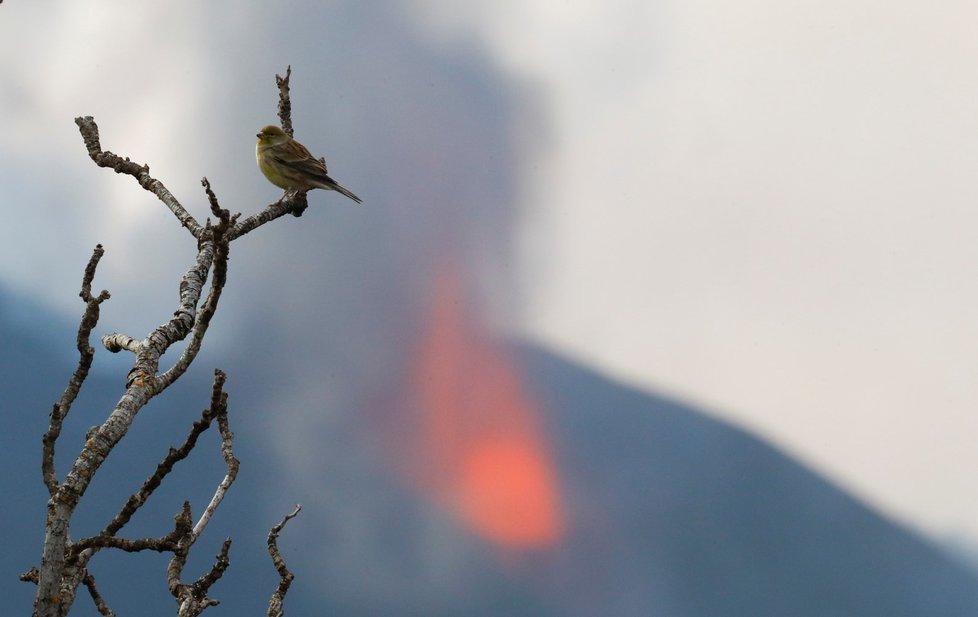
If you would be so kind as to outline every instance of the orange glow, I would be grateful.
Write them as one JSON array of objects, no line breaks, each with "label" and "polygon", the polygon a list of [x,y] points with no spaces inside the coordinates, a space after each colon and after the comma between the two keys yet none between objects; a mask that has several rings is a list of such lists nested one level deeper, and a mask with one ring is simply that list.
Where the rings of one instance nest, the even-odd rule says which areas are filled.
[{"label": "orange glow", "polygon": [[513,362],[468,313],[459,278],[452,271],[437,278],[431,317],[424,331],[412,381],[415,399],[421,416],[418,439],[411,448],[411,435],[402,435],[401,462],[410,461],[409,469],[401,468],[430,497],[447,508],[466,526],[497,544],[510,548],[545,547],[559,540],[565,528],[555,467],[537,425],[537,412],[523,388]]},{"label": "orange glow", "polygon": [[526,546],[554,543],[560,535],[561,526],[556,519],[558,504],[550,462],[541,456],[539,445],[515,436],[472,444],[461,468],[462,491],[459,497],[458,509],[469,525],[487,537],[505,545]]}]

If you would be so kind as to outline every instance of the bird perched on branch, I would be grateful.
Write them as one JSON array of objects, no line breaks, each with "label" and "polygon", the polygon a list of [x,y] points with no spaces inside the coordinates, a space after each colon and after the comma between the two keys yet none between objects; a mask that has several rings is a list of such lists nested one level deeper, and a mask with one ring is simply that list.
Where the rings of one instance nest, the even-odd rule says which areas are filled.
[{"label": "bird perched on branch", "polygon": [[339,184],[328,175],[324,162],[313,157],[309,150],[276,125],[267,125],[257,134],[256,157],[260,170],[271,183],[286,190],[307,191],[316,188],[337,191],[360,204],[362,200],[353,193]]}]

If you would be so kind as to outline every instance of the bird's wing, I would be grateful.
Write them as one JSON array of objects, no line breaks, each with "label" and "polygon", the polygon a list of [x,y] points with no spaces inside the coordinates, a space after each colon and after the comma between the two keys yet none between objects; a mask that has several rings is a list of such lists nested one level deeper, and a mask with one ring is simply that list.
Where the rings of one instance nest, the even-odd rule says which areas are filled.
[{"label": "bird's wing", "polygon": [[286,147],[276,148],[273,153],[274,159],[284,165],[300,172],[317,176],[323,176],[327,175],[327,168],[323,162],[313,157],[311,153],[303,146],[297,142],[293,141]]}]

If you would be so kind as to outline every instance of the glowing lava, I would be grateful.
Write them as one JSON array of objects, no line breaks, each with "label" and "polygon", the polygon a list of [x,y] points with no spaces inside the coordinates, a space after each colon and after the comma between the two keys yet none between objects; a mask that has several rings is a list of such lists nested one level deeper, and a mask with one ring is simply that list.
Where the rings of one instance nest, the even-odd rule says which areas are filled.
[{"label": "glowing lava", "polygon": [[513,362],[468,313],[458,276],[449,272],[438,277],[430,319],[424,332],[413,378],[414,395],[421,414],[419,452],[411,453],[409,475],[427,494],[455,514],[466,526],[496,543],[509,548],[547,547],[559,540],[565,528],[556,471],[536,422],[537,411],[520,383],[519,374]]}]

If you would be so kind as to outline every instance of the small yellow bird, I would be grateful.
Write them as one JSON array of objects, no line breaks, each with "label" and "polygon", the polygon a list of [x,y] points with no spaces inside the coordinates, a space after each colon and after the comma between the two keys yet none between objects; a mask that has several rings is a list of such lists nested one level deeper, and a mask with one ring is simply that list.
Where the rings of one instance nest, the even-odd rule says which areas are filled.
[{"label": "small yellow bird", "polygon": [[259,168],[264,175],[272,184],[287,190],[307,191],[316,188],[336,191],[348,197],[357,203],[361,203],[361,199],[332,179],[327,173],[327,169],[324,163],[312,156],[308,149],[288,135],[283,129],[274,125],[267,125],[257,134],[256,157]]}]

